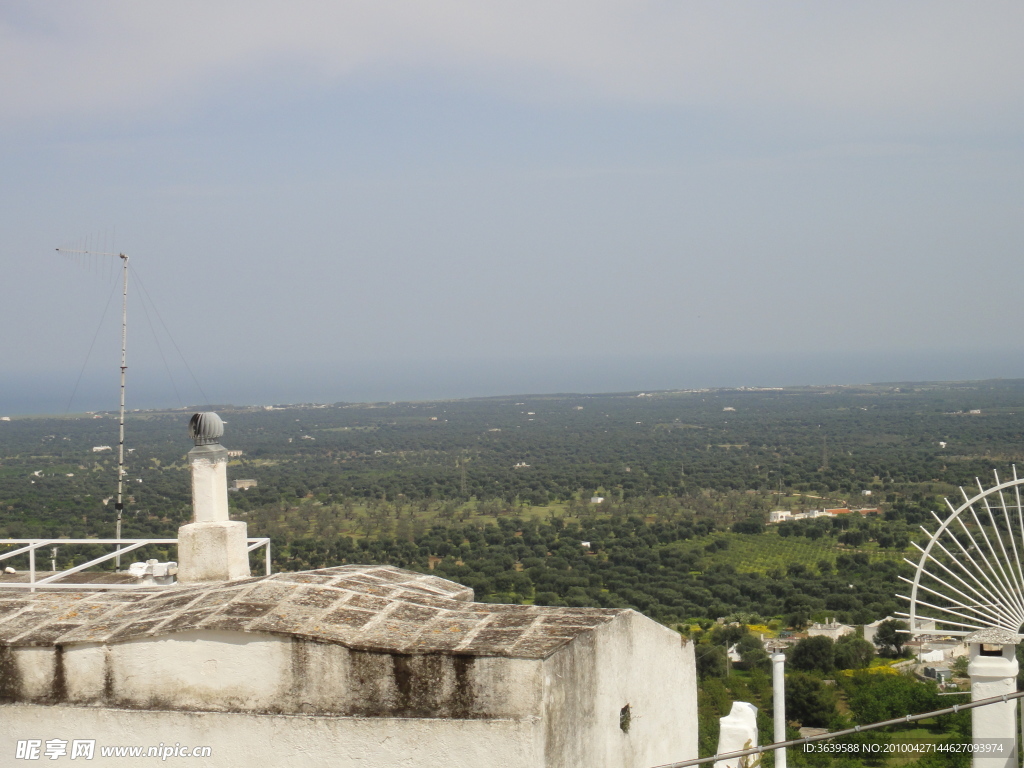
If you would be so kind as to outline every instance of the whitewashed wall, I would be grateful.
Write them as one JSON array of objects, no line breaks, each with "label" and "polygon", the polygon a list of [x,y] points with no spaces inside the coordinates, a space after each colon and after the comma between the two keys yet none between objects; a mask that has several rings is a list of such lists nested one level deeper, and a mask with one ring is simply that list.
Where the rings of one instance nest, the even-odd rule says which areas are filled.
[{"label": "whitewashed wall", "polygon": [[[209,766],[330,766],[334,768],[421,767],[645,768],[696,756],[696,680],[692,646],[676,633],[630,610],[582,635],[544,660],[438,654],[416,655],[352,651],[340,645],[304,641],[282,636],[201,630],[117,643],[5,649],[0,662],[0,692],[10,703],[0,706],[0,765],[20,738],[94,738],[105,744],[195,743],[215,747]],[[621,727],[620,713],[629,705],[629,729]]]}]

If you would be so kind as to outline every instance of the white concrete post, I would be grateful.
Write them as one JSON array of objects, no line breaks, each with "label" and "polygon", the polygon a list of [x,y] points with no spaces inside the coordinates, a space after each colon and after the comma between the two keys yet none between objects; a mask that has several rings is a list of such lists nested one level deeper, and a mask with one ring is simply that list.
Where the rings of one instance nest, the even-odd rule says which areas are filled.
[{"label": "white concrete post", "polygon": [[227,481],[227,451],[221,445],[201,445],[192,449],[188,455],[191,477],[193,508],[192,523],[226,522],[230,519],[229,515]]},{"label": "white concrete post", "polygon": [[243,522],[230,520],[227,493],[227,451],[217,441],[223,433],[223,423],[215,413],[194,414],[190,423],[190,432],[197,445],[188,454],[192,480],[193,504],[193,522],[178,529],[178,569],[177,578],[180,583],[188,583],[236,580],[251,577],[247,547],[247,525]]},{"label": "white concrete post", "polygon": [[[968,671],[971,681],[971,693],[973,701],[1015,692],[1018,663],[1016,659],[1016,635],[1001,629],[986,629],[974,633],[967,638],[970,659]],[[976,752],[973,757],[972,768],[1013,768],[1018,765],[1016,742],[1016,700],[972,709],[972,741],[976,744],[998,738],[1005,747],[1001,752]]]},{"label": "white concrete post", "polygon": [[[720,735],[716,754],[721,754],[748,749],[758,746],[758,734],[756,720],[757,708],[752,704],[745,702],[734,702],[730,714],[720,719]],[[749,763],[751,756],[718,761],[714,763],[715,768],[742,768]]]},{"label": "white concrete post", "polygon": [[[784,669],[785,655],[781,653],[771,655],[773,673],[774,743],[786,741],[785,692],[785,673]],[[786,748],[774,750],[776,768],[786,768]]]}]

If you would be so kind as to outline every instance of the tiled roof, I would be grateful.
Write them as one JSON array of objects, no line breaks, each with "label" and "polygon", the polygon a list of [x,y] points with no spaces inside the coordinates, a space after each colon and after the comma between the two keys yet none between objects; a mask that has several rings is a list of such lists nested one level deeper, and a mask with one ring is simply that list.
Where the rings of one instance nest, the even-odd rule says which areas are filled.
[{"label": "tiled roof", "polygon": [[184,586],[145,591],[0,593],[0,645],[19,646],[115,642],[200,629],[281,635],[341,645],[358,650],[409,653],[442,653],[541,659],[581,634],[613,619],[622,609],[544,607],[472,603],[472,590],[444,579],[385,566],[354,565],[211,584]]}]

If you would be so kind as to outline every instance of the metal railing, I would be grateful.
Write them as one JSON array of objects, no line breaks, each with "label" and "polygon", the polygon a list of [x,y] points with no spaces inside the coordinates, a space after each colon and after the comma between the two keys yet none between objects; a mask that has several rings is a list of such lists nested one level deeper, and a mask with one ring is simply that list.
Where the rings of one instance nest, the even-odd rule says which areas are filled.
[{"label": "metal railing", "polygon": [[[0,553],[0,563],[14,557],[27,553],[29,564],[29,582],[5,581],[0,584],[4,589],[26,589],[34,593],[38,588],[79,590],[84,589],[136,589],[140,587],[167,586],[171,585],[135,584],[94,582],[80,583],[60,583],[64,578],[113,559],[119,560],[122,555],[148,545],[178,546],[178,539],[0,539],[0,545],[23,545],[10,551]],[[76,566],[53,573],[41,579],[37,579],[36,552],[40,548],[66,545],[99,545],[116,546],[113,551]],[[272,570],[271,557],[271,539],[265,538],[247,538],[247,553],[265,546],[265,573],[270,576]]]},{"label": "metal railing", "polygon": [[787,741],[773,743],[749,749],[720,754],[657,766],[654,768],[682,768],[741,757],[755,755],[784,748],[856,734],[885,727],[913,722],[945,714],[951,714],[966,710],[998,703],[1006,703],[1024,696],[1024,690],[1013,693],[1000,695],[929,712],[897,718],[843,730]]}]

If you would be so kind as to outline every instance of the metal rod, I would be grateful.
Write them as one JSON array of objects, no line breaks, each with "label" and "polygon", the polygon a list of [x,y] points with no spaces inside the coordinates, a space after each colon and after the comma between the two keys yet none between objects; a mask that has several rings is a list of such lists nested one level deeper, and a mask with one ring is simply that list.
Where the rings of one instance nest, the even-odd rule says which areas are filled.
[{"label": "metal rod", "polygon": [[[32,540],[14,539],[0,539],[0,545],[25,544],[29,545],[12,551],[0,554],[0,560],[23,553],[36,546],[68,545],[70,544],[91,545],[128,543],[169,544],[174,545],[178,544],[178,539],[114,539],[85,538],[81,539],[36,539]],[[248,541],[255,541],[253,538]]]},{"label": "metal rod", "polygon": [[12,551],[0,555],[0,560],[15,556],[29,551],[35,548],[36,544],[36,540],[23,540],[13,541],[9,540],[2,543],[23,543],[28,542],[28,545]]},{"label": "metal rod", "polygon": [[[126,363],[127,313],[128,271],[128,256],[121,252],[119,256],[123,263],[123,286],[121,352],[119,416],[119,449],[117,497],[115,507],[117,516],[116,523],[116,538],[120,540],[123,510],[124,452],[125,391]],[[119,572],[121,567],[120,546],[118,546],[115,562],[115,569]]]},{"label": "metal rod", "polygon": [[[51,590],[70,590],[82,592],[105,590],[142,590],[165,589],[181,587],[177,582],[164,585],[156,584],[148,584],[144,585],[95,582],[84,582],[71,584],[55,583],[48,583],[41,586],[37,591]],[[0,584],[0,593],[9,590],[28,590],[32,592],[37,592],[36,585],[27,583],[5,582]]]},{"label": "metal rod", "polygon": [[[0,539],[0,546],[14,544],[24,544],[28,545],[18,550],[0,554],[0,559],[28,551],[31,547],[40,546],[78,544],[126,544],[133,543],[166,544],[177,545],[178,538],[148,538],[116,539],[90,538],[70,539],[60,538],[58,539]],[[270,541],[269,537],[261,537],[259,538],[247,538],[247,543],[257,548],[265,542]]]},{"label": "metal rod", "polygon": [[123,548],[119,548],[112,553],[107,554],[78,566],[65,570],[43,579],[36,583],[40,585],[49,583],[55,581],[83,570],[94,565],[104,562],[113,558],[118,558],[122,552],[129,552],[139,548],[145,546],[146,542],[142,541]]},{"label": "metal rod", "polygon": [[[27,552],[29,556],[29,583],[0,582],[0,589],[28,589],[34,592],[37,586],[44,585],[48,588],[83,589],[107,589],[140,588],[135,585],[96,584],[96,583],[70,585],[54,583],[65,577],[147,545],[178,545],[178,539],[62,539],[40,540],[0,539],[0,546],[22,544],[26,545],[8,552],[0,553],[0,562]],[[38,548],[53,545],[116,545],[115,551],[89,561],[83,564],[56,573],[36,582],[35,553]],[[265,567],[267,577],[272,573],[271,540],[268,536],[259,538],[247,538],[247,552],[251,552],[261,547],[265,547]]]},{"label": "metal rod", "polygon": [[945,714],[955,713],[965,710],[997,703],[1007,703],[1008,701],[1024,697],[1024,691],[1014,692],[930,712],[906,716],[834,732],[783,742],[779,742],[750,749],[656,766],[655,768],[681,768],[767,752],[808,743],[826,740],[899,724],[914,722]]}]

